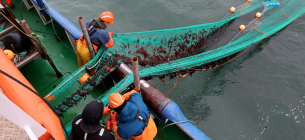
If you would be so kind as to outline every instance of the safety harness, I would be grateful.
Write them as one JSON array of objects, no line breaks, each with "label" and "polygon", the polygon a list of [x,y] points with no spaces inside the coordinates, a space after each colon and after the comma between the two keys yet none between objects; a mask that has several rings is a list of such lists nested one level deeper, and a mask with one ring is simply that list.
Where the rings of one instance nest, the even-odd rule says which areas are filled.
[{"label": "safety harness", "polygon": [[[138,107],[135,103],[131,102],[132,103],[137,107],[137,115],[135,117],[132,121],[134,121],[138,119],[142,121],[144,124],[144,128],[148,126],[148,121],[144,120],[144,118],[140,115],[140,111]],[[119,123],[127,123],[125,122],[119,121],[121,122]],[[150,114],[149,115],[150,117]]]},{"label": "safety harness", "polygon": [[134,121],[138,119],[139,119],[143,122],[145,127],[149,126],[148,125],[148,121],[144,120],[142,116],[140,115],[140,111],[138,107],[135,103],[131,102],[137,107],[137,113],[136,117],[132,120]]},{"label": "safety harness", "polygon": [[[97,28],[89,34],[89,36],[91,43],[98,47],[101,45],[97,43],[92,40],[91,37],[94,33],[100,29],[100,28],[95,27]],[[91,22],[88,27],[87,30],[88,34],[92,28],[96,26],[93,26],[92,23],[92,22]],[[85,39],[84,38],[84,36],[82,36],[81,40]],[[97,47],[96,49],[98,49]]]}]

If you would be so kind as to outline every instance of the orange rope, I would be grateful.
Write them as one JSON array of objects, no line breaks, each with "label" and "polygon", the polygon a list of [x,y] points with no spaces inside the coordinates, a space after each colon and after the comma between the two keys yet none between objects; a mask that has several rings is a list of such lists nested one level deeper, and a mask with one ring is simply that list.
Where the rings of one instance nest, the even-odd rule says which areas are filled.
[{"label": "orange rope", "polygon": [[293,21],[295,20],[291,18],[280,9],[281,12],[288,18]]},{"label": "orange rope", "polygon": [[176,86],[178,82],[178,73],[179,69],[178,67],[176,74],[176,82],[173,88],[169,91],[168,92],[165,96],[167,96]]},{"label": "orange rope", "polygon": [[254,27],[255,30],[264,34],[266,34],[264,32],[259,30],[255,28]]}]

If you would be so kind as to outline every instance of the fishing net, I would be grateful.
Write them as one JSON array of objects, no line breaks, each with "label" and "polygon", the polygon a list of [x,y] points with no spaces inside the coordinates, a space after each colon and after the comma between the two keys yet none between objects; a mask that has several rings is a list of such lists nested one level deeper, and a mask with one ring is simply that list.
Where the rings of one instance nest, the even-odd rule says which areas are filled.
[{"label": "fishing net", "polygon": [[[214,23],[196,25],[187,27],[163,30],[129,33],[116,34],[113,38],[115,46],[109,50],[103,51],[99,50],[97,56],[84,66],[72,74],[52,91],[47,97],[52,100],[58,96],[68,88],[82,76],[85,72],[87,67],[97,66],[97,72],[100,71],[99,74],[104,73],[103,76],[98,77],[98,82],[111,72],[102,67],[106,65],[114,69],[120,64],[120,61],[128,64],[132,56],[138,56],[139,62],[143,67],[140,68],[139,76],[144,79],[150,79],[156,77],[161,78],[165,76],[174,77],[178,74],[188,73],[192,74],[197,70],[208,70],[222,65],[232,60],[242,51],[263,41],[275,33],[279,31],[291,23],[305,12],[305,4],[304,0],[281,0],[283,1],[272,0],[268,1],[254,0],[250,3],[248,2],[237,7],[235,13],[230,13],[224,17],[222,21]],[[246,24],[245,30],[237,33],[226,45],[210,50],[209,47],[214,45],[215,38],[224,31],[222,29],[227,27],[233,20],[261,7],[262,16],[256,19],[253,14],[253,20]],[[75,92],[71,96],[67,97],[57,110],[62,109],[61,113],[75,104],[83,97],[82,95],[88,94],[97,83],[92,84],[92,82],[88,81]],[[122,92],[133,83],[133,74],[131,73],[105,93],[101,95],[98,99],[104,102],[104,104],[108,104],[108,95],[114,92]],[[67,131],[71,134],[71,122],[66,127]]]},{"label": "fishing net", "polygon": [[57,113],[59,116],[63,116],[63,113],[67,111],[70,108],[78,103],[79,100],[87,96],[95,87],[101,83],[104,78],[109,75],[110,71],[111,72],[119,66],[119,60],[118,60],[113,56],[111,51],[109,50],[104,49],[100,49],[97,54],[95,58],[94,58],[86,64],[76,71],[63,81],[49,94],[44,98],[49,101],[53,101],[57,98],[58,94],[63,92],[67,89],[73,84],[78,81],[78,79],[86,73],[90,73],[91,69],[95,71],[93,75],[88,78],[80,87],[71,94],[64,98],[61,103],[56,106],[55,109]]},{"label": "fishing net", "polygon": [[[130,57],[134,56],[138,56],[140,61],[139,63],[144,66],[147,65],[154,65],[175,60],[196,54],[204,52],[209,44],[211,44],[212,40],[212,36],[216,33],[223,27],[236,18],[244,14],[252,11],[258,8],[263,6],[259,0],[254,0],[253,2],[244,4],[237,9],[238,12],[228,14],[224,20],[219,22],[214,23],[197,25],[186,27],[172,29],[152,31],[141,32],[133,33],[122,33],[116,34],[113,38],[115,45],[109,50],[107,50],[109,54],[114,55],[116,59],[122,62],[129,63]],[[70,87],[82,76],[83,76],[87,68],[87,67],[91,67],[97,63],[99,59],[106,59],[107,56],[103,53],[99,51],[95,58],[69,76],[68,78],[63,81],[52,91],[44,98],[50,101],[55,99],[59,96],[66,90]],[[110,65],[109,62],[99,62],[99,65]]]},{"label": "fishing net", "polygon": [[179,28],[141,32],[131,33],[124,33],[116,34],[113,39],[116,45],[112,49],[114,52],[116,57],[121,59],[125,63],[130,63],[129,58],[132,56],[137,56],[139,59],[139,64],[143,66],[150,65],[150,66],[164,63],[194,55],[199,54],[206,51],[209,46],[214,42],[215,35],[228,25],[229,22],[242,15],[252,11],[258,8],[263,6],[259,0],[254,1],[248,4],[248,2],[238,7],[235,13],[229,13],[222,21],[214,23],[197,25]]}]

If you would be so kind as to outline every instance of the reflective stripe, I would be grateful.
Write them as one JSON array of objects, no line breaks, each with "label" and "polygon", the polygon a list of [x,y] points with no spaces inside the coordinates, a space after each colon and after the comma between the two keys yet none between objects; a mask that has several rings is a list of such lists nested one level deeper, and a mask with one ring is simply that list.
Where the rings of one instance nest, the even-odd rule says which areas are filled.
[{"label": "reflective stripe", "polygon": [[108,16],[102,16],[101,19],[105,17],[113,18],[114,17]]},{"label": "reflective stripe", "polygon": [[87,138],[87,133],[85,133],[84,138],[84,140],[88,139]]},{"label": "reflective stripe", "polygon": [[102,128],[99,134],[101,136],[103,136],[104,130],[104,128]]},{"label": "reflective stripe", "polygon": [[82,117],[81,119],[77,120],[75,124],[77,125],[82,121]]},{"label": "reflective stripe", "polygon": [[109,100],[110,102],[118,106],[118,104],[114,102]]},{"label": "reflective stripe", "polygon": [[94,27],[92,26],[87,30],[89,31]]},{"label": "reflective stripe", "polygon": [[123,102],[123,100],[121,96],[119,96],[122,102]]},{"label": "reflective stripe", "polygon": [[139,116],[138,118],[142,121],[143,121],[143,117]]}]

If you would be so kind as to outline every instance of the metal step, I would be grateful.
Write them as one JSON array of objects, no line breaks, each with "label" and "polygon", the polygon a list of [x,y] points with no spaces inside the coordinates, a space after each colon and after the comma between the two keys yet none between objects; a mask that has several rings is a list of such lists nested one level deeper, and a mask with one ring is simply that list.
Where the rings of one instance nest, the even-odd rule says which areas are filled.
[{"label": "metal step", "polygon": [[16,66],[18,69],[30,62],[30,61],[35,60],[41,59],[41,57],[38,51],[36,49],[30,56],[26,56],[26,58],[22,59],[22,61],[16,64]]}]

